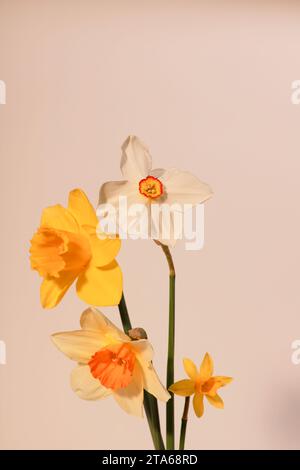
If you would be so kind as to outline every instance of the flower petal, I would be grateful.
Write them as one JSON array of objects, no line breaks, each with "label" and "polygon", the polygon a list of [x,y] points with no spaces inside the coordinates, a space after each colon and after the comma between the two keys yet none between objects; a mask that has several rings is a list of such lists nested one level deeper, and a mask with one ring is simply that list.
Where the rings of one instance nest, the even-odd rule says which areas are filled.
[{"label": "flower petal", "polygon": [[148,340],[139,340],[137,341],[132,341],[131,346],[136,352],[136,356],[140,364],[143,377],[144,387],[147,391],[153,395],[158,399],[162,401],[168,401],[170,395],[160,381],[158,376],[154,368],[152,363],[153,353],[153,349]]},{"label": "flower petal", "polygon": [[181,380],[175,383],[169,387],[169,390],[175,394],[180,396],[184,396],[184,397],[193,395],[195,392],[195,383],[191,380],[190,380],[184,379],[186,380]]},{"label": "flower petal", "polygon": [[154,353],[152,345],[150,344],[148,340],[144,339],[140,340],[138,340],[132,341],[131,345],[132,349],[134,349],[139,360],[147,363],[152,361]]},{"label": "flower petal", "polygon": [[122,294],[122,273],[120,268],[116,261],[114,261],[106,266],[99,268],[91,264],[88,267],[85,272],[79,276],[76,286],[78,296],[84,301],[89,304],[97,306],[107,306],[118,305]]},{"label": "flower petal", "polygon": [[90,372],[90,367],[86,365],[80,365],[74,369],[71,374],[71,386],[73,390],[81,399],[90,400],[97,400],[105,397],[112,394],[111,390],[101,385],[100,381],[94,378]]},{"label": "flower petal", "polygon": [[176,241],[182,237],[182,231],[178,230],[176,234],[176,226],[180,228],[181,226],[180,220],[177,225],[177,218],[183,215],[178,211],[170,210],[169,206],[160,204],[154,203],[150,205],[150,212],[152,231],[152,237],[157,240],[161,243],[168,246],[172,248],[176,245]]},{"label": "flower petal", "polygon": [[[99,198],[99,205],[104,204],[112,204],[117,211],[119,208],[119,198],[123,196],[127,198],[127,207],[131,203],[136,203],[141,202],[145,199],[139,192],[138,183],[134,182],[122,181],[114,181],[110,182],[107,182],[102,185],[100,189]],[[97,214],[99,213],[97,208]]]},{"label": "flower petal", "polygon": [[51,338],[54,343],[59,350],[72,360],[82,363],[86,363],[90,360],[94,353],[101,349],[106,343],[105,337],[101,337],[100,333],[95,331],[79,330],[74,331],[56,333],[51,336]]},{"label": "flower petal", "polygon": [[114,392],[114,397],[120,407],[124,409],[128,413],[139,417],[143,417],[143,399],[144,395],[143,390],[143,382],[142,373],[140,367],[138,363],[136,363],[132,379],[129,385]]},{"label": "flower petal", "polygon": [[224,376],[214,376],[215,381],[219,383],[219,388],[224,386],[232,382],[233,378],[232,377]]},{"label": "flower petal", "polygon": [[151,174],[160,174],[160,179],[164,185],[167,197],[166,198],[165,203],[170,204],[196,204],[203,203],[211,197],[213,193],[209,185],[201,181],[194,175],[188,172],[175,169],[166,170],[163,174],[160,168],[151,172]]},{"label": "flower petal", "polygon": [[224,403],[221,397],[217,394],[216,394],[213,396],[206,395],[206,397],[210,404],[217,408],[221,408],[220,409],[224,408]]},{"label": "flower petal", "polygon": [[195,381],[197,378],[199,374],[196,366],[193,361],[187,358],[184,358],[183,361],[184,368],[186,373],[190,378],[191,380]]},{"label": "flower petal", "polygon": [[204,411],[203,398],[203,394],[199,393],[196,393],[194,396],[193,401],[193,405],[195,413],[197,417],[202,417]]},{"label": "flower petal", "polygon": [[40,223],[41,227],[46,227],[58,230],[76,233],[78,233],[80,230],[79,226],[72,213],[67,209],[60,205],[53,205],[55,206],[48,207],[43,210]]},{"label": "flower petal", "polygon": [[153,363],[140,363],[142,368],[144,387],[147,391],[161,401],[166,402],[171,398],[171,396],[166,389],[162,384],[152,364]]},{"label": "flower petal", "polygon": [[69,193],[69,197],[68,208],[78,222],[80,226],[88,226],[97,227],[98,221],[95,210],[88,199],[85,193],[80,189],[74,189]]},{"label": "flower petal", "polygon": [[123,175],[127,180],[132,181],[139,180],[149,175],[151,168],[152,164],[152,160],[148,150],[145,145],[141,142],[139,138],[135,136],[129,136],[123,144],[122,147],[121,170]]},{"label": "flower petal", "polygon": [[130,341],[130,338],[118,328],[103,314],[95,308],[90,307],[83,312],[80,319],[80,325],[83,330],[95,331],[99,334],[106,337],[108,343],[114,340],[125,341],[125,342]]},{"label": "flower petal", "polygon": [[138,183],[121,181],[119,182],[110,182],[103,184],[100,190],[99,205],[97,209],[97,215],[99,219],[99,223],[98,228],[107,233],[112,234],[130,234],[140,222],[143,214],[142,210],[150,205],[149,200],[140,194],[138,188]]},{"label": "flower petal", "polygon": [[202,381],[206,381],[207,380],[212,376],[213,372],[213,361],[211,357],[208,353],[206,353],[202,362],[200,366],[200,376]]},{"label": "flower petal", "polygon": [[50,309],[54,307],[60,302],[64,295],[71,285],[75,280],[78,274],[77,272],[67,271],[61,271],[58,278],[43,279],[40,290],[40,295],[41,303],[44,308]]},{"label": "flower petal", "polygon": [[93,261],[92,261],[95,266],[100,267],[107,265],[113,261],[117,255],[120,249],[121,243],[120,238],[112,238],[108,236],[104,235],[105,238],[101,239],[98,237],[96,232],[89,235],[89,241],[91,246]]},{"label": "flower petal", "polygon": [[212,378],[208,381],[212,381],[213,385],[212,386],[207,393],[207,396],[209,396],[213,397],[216,393],[219,388],[223,387],[228,384],[233,380],[231,377],[220,376],[216,376],[214,377],[210,377]]}]

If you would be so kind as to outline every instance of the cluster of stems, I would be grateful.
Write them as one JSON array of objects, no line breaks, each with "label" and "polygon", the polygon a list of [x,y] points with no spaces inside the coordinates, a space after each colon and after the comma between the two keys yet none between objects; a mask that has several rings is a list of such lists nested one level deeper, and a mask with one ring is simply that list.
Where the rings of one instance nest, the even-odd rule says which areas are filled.
[{"label": "cluster of stems", "polygon": [[[157,399],[145,390],[144,393],[144,407],[155,450],[175,450],[174,401],[174,396],[171,392],[171,396],[166,405],[166,446],[162,437]],[[169,271],[169,316],[168,339],[168,346],[167,369],[166,386],[167,390],[174,382],[174,363],[175,341],[175,269],[171,253],[168,247],[157,241],[154,242],[162,248],[168,263]],[[123,293],[119,306],[120,315],[124,331],[127,334],[132,327]],[[180,434],[179,449],[183,450],[184,448],[189,405],[189,397],[186,398],[184,408]]]}]

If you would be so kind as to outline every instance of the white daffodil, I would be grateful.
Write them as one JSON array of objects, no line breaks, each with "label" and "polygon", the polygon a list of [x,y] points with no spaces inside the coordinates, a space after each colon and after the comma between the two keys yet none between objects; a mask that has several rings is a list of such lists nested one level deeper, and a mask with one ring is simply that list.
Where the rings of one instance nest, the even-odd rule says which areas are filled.
[{"label": "white daffodil", "polygon": [[52,340],[59,350],[72,360],[76,361],[78,365],[73,371],[71,377],[71,387],[80,398],[87,400],[97,400],[112,395],[120,406],[128,413],[137,416],[143,416],[143,409],[144,389],[160,400],[166,401],[171,397],[161,383],[152,365],[153,349],[147,340],[132,340],[112,323],[98,310],[90,308],[83,312],[80,322],[82,330],[67,332],[63,332],[52,335]]},{"label": "white daffodil", "polygon": [[[152,236],[163,243],[171,246],[175,244],[176,238],[176,213],[183,213],[188,209],[209,199],[212,194],[212,190],[207,184],[202,182],[195,176],[188,172],[175,169],[152,169],[152,160],[149,152],[145,145],[135,136],[129,136],[122,146],[121,171],[125,180],[104,183],[100,189],[99,208],[109,205],[113,206],[117,220],[116,227],[116,233],[124,232],[131,233],[136,233],[136,227],[147,221],[147,237],[151,226],[151,234],[155,226],[156,236]],[[126,198],[128,210],[126,220],[124,216],[120,217],[120,197]],[[136,207],[143,207],[144,211],[137,211]]]}]

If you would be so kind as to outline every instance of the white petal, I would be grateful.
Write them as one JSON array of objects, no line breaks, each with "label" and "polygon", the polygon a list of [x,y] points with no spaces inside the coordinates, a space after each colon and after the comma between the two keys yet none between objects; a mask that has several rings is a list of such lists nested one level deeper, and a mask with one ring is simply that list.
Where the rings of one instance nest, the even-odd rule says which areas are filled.
[{"label": "white petal", "polygon": [[124,235],[136,234],[141,231],[140,226],[147,217],[147,230],[149,220],[148,213],[150,210],[150,201],[139,193],[138,182],[126,182],[112,182],[106,183],[101,187],[100,192],[99,205],[97,211],[97,215],[99,219],[101,228],[104,232],[112,234],[119,234],[122,239]]},{"label": "white petal", "polygon": [[105,397],[111,394],[111,390],[101,385],[100,381],[94,378],[90,372],[89,366],[84,365],[80,365],[74,369],[71,374],[71,386],[74,392],[81,398],[87,400],[97,400]]},{"label": "white petal", "polygon": [[206,183],[202,182],[195,176],[188,172],[172,169],[162,172],[161,169],[152,171],[152,175],[160,172],[160,180],[162,181],[166,195],[164,203],[171,204],[198,204],[204,202],[211,197],[213,193],[210,187]]},{"label": "white petal", "polygon": [[[126,197],[128,201],[132,203],[141,201],[142,197],[139,192],[139,186],[138,182],[118,181],[111,181],[103,184],[100,189],[99,200],[99,205],[104,204],[111,204],[114,208],[119,208],[120,197]],[[99,212],[97,209],[97,213]]]},{"label": "white petal", "polygon": [[[171,247],[175,246],[177,240],[182,238],[182,221],[182,213],[180,210],[181,205],[177,205],[177,210],[171,210],[170,206],[167,205],[167,202],[164,206],[161,204],[153,203],[151,206],[151,223],[153,228],[152,233],[152,237],[157,240],[163,244]],[[160,209],[159,217],[155,215],[156,207]],[[178,231],[175,231],[175,218],[180,220],[176,225]]]},{"label": "white petal", "polygon": [[108,337],[114,338],[117,340],[126,341],[130,341],[130,338],[117,327],[103,314],[95,308],[90,307],[83,312],[80,320],[80,324],[83,330],[96,331],[102,337],[107,339],[103,339],[103,342],[107,342]]},{"label": "white petal", "polygon": [[139,180],[148,176],[151,169],[152,163],[151,157],[148,150],[144,144],[140,141],[138,137],[134,136],[129,136],[123,144],[122,147],[121,170],[123,175],[127,180],[132,181]]},{"label": "white petal", "polygon": [[56,333],[51,336],[52,340],[59,350],[72,360],[82,363],[87,363],[93,355],[105,345],[105,338],[100,335],[95,331],[91,331],[79,330],[75,331]]},{"label": "white petal", "polygon": [[126,387],[113,392],[115,399],[121,408],[129,414],[140,417],[143,417],[143,401],[144,397],[143,386],[143,380],[142,373],[140,369],[139,363],[136,363],[132,379],[129,385]]}]

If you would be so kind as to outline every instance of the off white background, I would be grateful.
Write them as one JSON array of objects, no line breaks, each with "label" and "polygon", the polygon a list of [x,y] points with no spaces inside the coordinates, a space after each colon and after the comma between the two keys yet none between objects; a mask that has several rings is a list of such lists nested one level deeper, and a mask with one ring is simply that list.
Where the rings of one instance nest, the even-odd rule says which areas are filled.
[{"label": "off white background", "polygon": [[[299,250],[300,142],[299,138],[300,106],[291,105],[290,83],[300,77],[300,9],[297,1],[202,1],[0,0],[0,78],[7,84],[7,104],[0,106],[1,197],[1,293],[0,338],[7,343],[7,366],[0,366],[0,447],[6,449],[61,448],[78,449],[150,448],[151,443],[146,422],[125,415],[113,401],[87,403],[77,398],[69,388],[69,375],[73,364],[55,349],[49,339],[51,332],[76,328],[84,305],[71,290],[55,311],[43,311],[39,303],[39,278],[29,267],[28,255],[29,241],[38,225],[42,207],[66,202],[69,189],[81,186],[96,205],[100,183],[119,178],[120,145],[129,133],[137,134],[150,146],[155,166],[174,167],[190,170],[213,187],[215,195],[206,207],[205,248],[200,252],[186,252],[180,243],[174,251],[177,274],[176,379],[183,378],[182,357],[187,356],[198,362],[208,350],[215,360],[217,373],[234,376],[234,383],[221,391],[226,407],[221,411],[207,406],[203,419],[197,420],[192,413],[187,433],[187,448],[204,449],[300,448],[300,367],[291,363],[291,342],[300,337]],[[155,364],[164,380],[167,337],[167,266],[159,249],[150,242],[124,242],[119,258],[124,273],[126,295],[133,323],[146,329],[156,351]],[[177,425],[183,404],[180,398],[176,400]],[[118,323],[117,308],[104,309]]]}]

